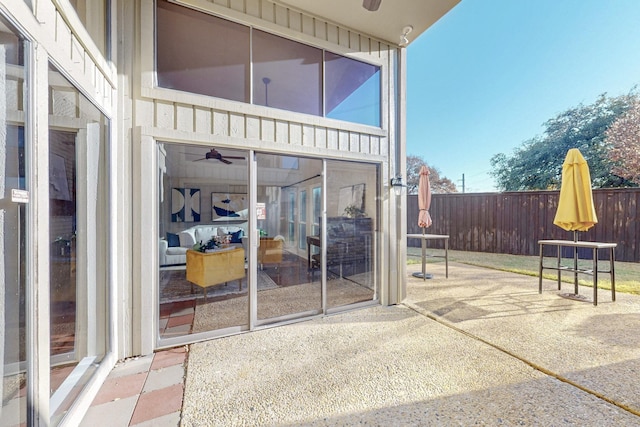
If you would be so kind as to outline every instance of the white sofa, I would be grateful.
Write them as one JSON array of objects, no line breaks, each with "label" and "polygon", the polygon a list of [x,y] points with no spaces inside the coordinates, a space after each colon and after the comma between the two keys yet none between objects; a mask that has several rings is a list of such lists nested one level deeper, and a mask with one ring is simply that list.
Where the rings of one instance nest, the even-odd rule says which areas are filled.
[{"label": "white sofa", "polygon": [[[242,230],[245,237],[246,233],[247,222],[236,225],[217,225],[213,224],[197,225],[177,233],[180,242],[180,246],[170,247],[168,241],[164,239],[160,239],[159,246],[159,266],[182,265],[186,264],[186,254],[187,250],[192,248],[196,243],[206,243],[214,236],[224,236]],[[231,243],[231,246],[244,248],[244,244],[240,243]],[[244,243],[247,239],[242,239]]]},{"label": "white sofa", "polygon": [[186,264],[186,252],[189,248],[177,247],[169,247],[167,239],[162,238],[159,242],[159,264],[162,268],[163,266],[178,265],[182,265]]}]

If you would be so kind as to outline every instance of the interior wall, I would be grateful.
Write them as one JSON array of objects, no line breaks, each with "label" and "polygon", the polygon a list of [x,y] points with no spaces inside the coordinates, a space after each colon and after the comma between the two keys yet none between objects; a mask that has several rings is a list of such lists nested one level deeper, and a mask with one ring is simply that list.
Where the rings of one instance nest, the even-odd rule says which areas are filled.
[{"label": "interior wall", "polygon": [[[371,164],[366,164],[351,163],[347,164],[340,162],[328,162],[327,168],[328,182],[333,183],[329,186],[334,186],[338,188],[343,188],[359,184],[365,184],[364,201],[364,210],[368,216],[375,217],[377,214],[377,206],[376,202],[377,194],[377,179],[369,173],[371,169]],[[338,208],[339,197],[327,197],[327,217],[340,216],[344,216],[344,211],[340,212]]]}]

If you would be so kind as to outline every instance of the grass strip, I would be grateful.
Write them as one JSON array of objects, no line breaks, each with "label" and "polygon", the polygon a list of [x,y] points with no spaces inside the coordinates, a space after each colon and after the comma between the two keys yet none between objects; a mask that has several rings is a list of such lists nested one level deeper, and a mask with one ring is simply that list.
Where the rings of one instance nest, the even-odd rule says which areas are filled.
[{"label": "grass strip", "polygon": [[[536,277],[539,273],[539,256],[530,256],[449,250],[449,261]],[[618,292],[640,295],[640,263],[620,262],[615,262],[616,290]],[[407,264],[421,264],[421,249],[409,247],[407,251]],[[599,273],[598,287],[604,289],[611,289],[610,275],[606,273]],[[585,286],[593,286],[592,276],[579,274],[579,284]],[[573,272],[562,272],[561,281],[567,283],[573,283]],[[579,268],[588,269],[592,267],[592,261],[588,259],[581,259],[578,264]],[[444,256],[444,249],[434,249],[428,248],[427,255]],[[557,262],[555,257],[544,257],[544,266],[554,266]],[[557,279],[557,272],[543,272],[543,278],[553,280]],[[608,260],[601,261],[599,263],[599,269],[608,270],[609,266]],[[427,257],[427,263],[445,262],[443,258],[435,258]],[[563,258],[563,265],[572,265],[573,259]]]}]

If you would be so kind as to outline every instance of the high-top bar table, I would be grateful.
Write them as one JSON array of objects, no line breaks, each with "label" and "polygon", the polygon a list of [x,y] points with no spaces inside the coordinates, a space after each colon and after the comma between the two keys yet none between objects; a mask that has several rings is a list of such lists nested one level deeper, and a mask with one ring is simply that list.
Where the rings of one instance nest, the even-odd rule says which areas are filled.
[{"label": "high-top bar table", "polygon": [[437,255],[430,255],[430,257],[439,258],[445,258],[445,274],[448,279],[448,247],[449,235],[423,234],[408,234],[406,238],[416,238],[421,239],[422,257],[422,273],[413,273],[413,276],[420,277],[424,280],[432,278],[432,275],[426,273],[426,244],[427,240],[443,240],[445,248],[445,256]]},{"label": "high-top bar table", "polygon": [[[616,243],[607,243],[580,241],[562,240],[538,240],[540,251],[539,276],[539,293],[542,293],[542,275],[543,269],[557,270],[558,291],[561,289],[561,271],[568,271],[574,273],[574,280],[575,294],[578,295],[578,273],[593,275],[593,304],[597,306],[597,295],[598,273],[610,273],[611,281],[612,300],[615,301],[615,261],[614,250],[617,245]],[[593,250],[593,270],[579,269],[577,263],[577,248],[585,248]],[[544,246],[555,246],[557,251],[557,266],[543,266],[543,250]],[[570,247],[574,248],[574,263],[573,267],[563,266],[561,262],[561,252],[562,247]],[[599,270],[598,265],[598,251],[606,248],[609,252],[610,270]]]}]

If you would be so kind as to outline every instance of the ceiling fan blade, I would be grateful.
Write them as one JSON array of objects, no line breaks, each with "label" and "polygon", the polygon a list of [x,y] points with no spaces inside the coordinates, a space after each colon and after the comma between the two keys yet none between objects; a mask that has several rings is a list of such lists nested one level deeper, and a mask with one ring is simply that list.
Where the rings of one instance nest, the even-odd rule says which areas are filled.
[{"label": "ceiling fan blade", "polygon": [[235,156],[222,156],[227,159],[232,159],[245,160],[245,157]]},{"label": "ceiling fan blade", "polygon": [[225,159],[226,158],[221,157],[217,160],[219,160],[224,163],[227,164],[232,164],[232,162]]},{"label": "ceiling fan blade", "polygon": [[197,159],[193,160],[194,162],[204,160],[206,160],[206,158],[199,158],[201,159]]}]

